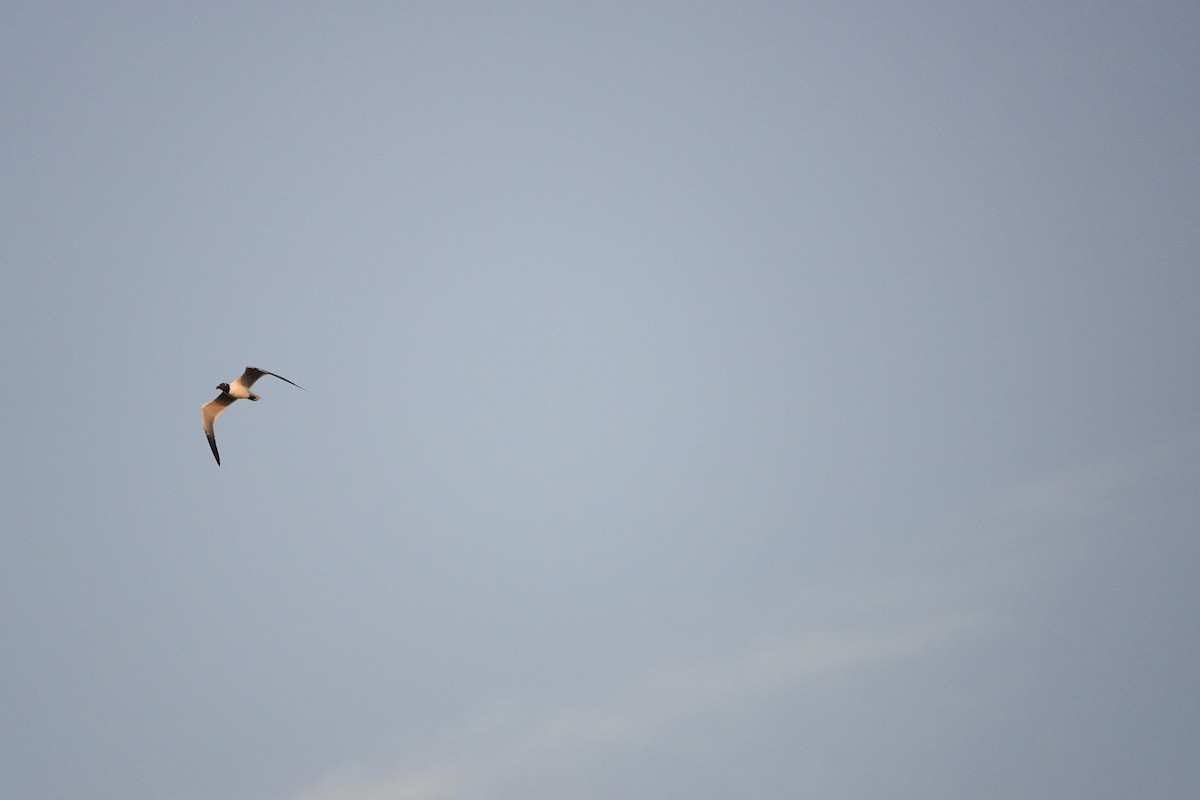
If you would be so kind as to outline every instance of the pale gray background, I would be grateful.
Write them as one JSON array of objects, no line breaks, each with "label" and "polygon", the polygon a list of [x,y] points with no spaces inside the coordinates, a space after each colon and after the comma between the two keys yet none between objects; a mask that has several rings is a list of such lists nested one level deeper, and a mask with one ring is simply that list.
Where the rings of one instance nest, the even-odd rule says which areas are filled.
[{"label": "pale gray background", "polygon": [[[0,472],[0,797],[133,800],[530,800],[790,798],[1192,798],[1200,780],[1198,364],[1200,270],[1200,4],[1187,2],[837,2],[821,3],[6,3],[0,16],[2,289],[0,311],[6,403]],[[225,466],[216,467],[200,430],[199,406],[250,363],[289,376],[309,392],[264,378],[260,404],[237,403],[217,425]]]}]

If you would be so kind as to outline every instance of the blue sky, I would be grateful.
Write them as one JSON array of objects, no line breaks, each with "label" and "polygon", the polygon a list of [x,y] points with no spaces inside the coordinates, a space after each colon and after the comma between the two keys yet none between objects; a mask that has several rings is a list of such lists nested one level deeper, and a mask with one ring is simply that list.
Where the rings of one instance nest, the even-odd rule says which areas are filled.
[{"label": "blue sky", "polygon": [[[837,3],[781,4],[9,4],[0,12],[2,349],[10,401],[0,466],[0,796],[175,800],[420,800],[658,798],[1190,798],[1200,778],[1198,408],[1200,10],[1192,3]],[[281,373],[309,390],[263,378],[260,403],[236,403],[217,423],[223,466],[212,463],[198,409],[248,364]]]}]

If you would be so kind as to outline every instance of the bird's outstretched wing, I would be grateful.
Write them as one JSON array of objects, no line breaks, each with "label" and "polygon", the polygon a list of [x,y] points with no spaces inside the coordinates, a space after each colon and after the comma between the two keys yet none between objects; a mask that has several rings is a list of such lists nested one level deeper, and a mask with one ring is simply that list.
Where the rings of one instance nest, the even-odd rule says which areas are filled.
[{"label": "bird's outstretched wing", "polygon": [[234,382],[243,386],[248,390],[260,378],[264,375],[270,375],[286,382],[298,388],[304,389],[305,388],[284,377],[272,372],[255,367],[247,366],[244,373]]},{"label": "bird's outstretched wing", "polygon": [[216,418],[236,399],[223,392],[214,399],[203,405],[201,410],[203,428],[218,466],[220,464],[220,459],[215,437],[214,425]]}]

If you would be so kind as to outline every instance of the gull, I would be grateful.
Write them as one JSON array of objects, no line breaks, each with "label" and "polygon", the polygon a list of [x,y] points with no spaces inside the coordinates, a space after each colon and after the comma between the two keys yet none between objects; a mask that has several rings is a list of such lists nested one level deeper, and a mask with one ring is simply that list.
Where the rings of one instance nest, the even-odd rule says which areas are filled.
[{"label": "gull", "polygon": [[216,398],[204,404],[201,410],[203,428],[217,463],[220,466],[220,458],[217,447],[214,430],[214,424],[218,416],[237,399],[259,400],[260,396],[250,391],[254,383],[264,375],[270,375],[299,388],[304,388],[282,376],[256,367],[247,366],[242,375],[231,383],[219,383],[216,388],[221,392]]}]

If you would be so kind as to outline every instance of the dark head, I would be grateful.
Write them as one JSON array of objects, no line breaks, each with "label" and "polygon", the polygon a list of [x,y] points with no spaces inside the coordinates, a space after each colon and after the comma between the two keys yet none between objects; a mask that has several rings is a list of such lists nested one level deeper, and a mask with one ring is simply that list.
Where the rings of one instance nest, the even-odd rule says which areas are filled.
[{"label": "dark head", "polygon": [[230,389],[230,385],[225,382],[218,384],[215,388],[224,393],[229,393]]}]

